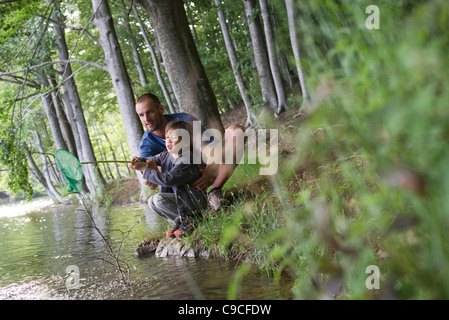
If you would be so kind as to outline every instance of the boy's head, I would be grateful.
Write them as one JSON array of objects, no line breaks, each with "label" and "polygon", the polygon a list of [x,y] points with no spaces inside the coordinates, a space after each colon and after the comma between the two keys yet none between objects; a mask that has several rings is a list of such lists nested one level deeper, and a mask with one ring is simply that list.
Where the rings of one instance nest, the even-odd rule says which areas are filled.
[{"label": "boy's head", "polygon": [[182,153],[182,151],[191,150],[192,146],[192,124],[189,122],[177,120],[178,121],[172,121],[167,123],[165,130],[165,139],[166,147],[168,152],[174,155],[178,155]]}]

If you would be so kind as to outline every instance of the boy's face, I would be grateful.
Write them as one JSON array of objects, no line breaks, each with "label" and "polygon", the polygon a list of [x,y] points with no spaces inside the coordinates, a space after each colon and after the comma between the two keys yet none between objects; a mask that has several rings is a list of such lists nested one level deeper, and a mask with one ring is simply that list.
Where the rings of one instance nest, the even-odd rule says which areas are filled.
[{"label": "boy's face", "polygon": [[169,153],[176,153],[176,154],[181,150],[178,148],[174,148],[174,146],[179,144],[182,140],[182,138],[176,131],[178,130],[174,129],[169,129],[166,133],[166,138],[165,142],[166,144],[166,148]]}]

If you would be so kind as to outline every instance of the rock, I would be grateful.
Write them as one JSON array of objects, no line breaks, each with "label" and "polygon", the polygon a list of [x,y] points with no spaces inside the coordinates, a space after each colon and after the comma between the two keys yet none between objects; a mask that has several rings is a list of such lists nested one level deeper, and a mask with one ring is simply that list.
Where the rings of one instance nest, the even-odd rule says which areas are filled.
[{"label": "rock", "polygon": [[188,244],[182,239],[174,238],[165,238],[160,240],[153,240],[149,242],[145,242],[139,245],[139,246],[135,251],[135,255],[140,256],[147,254],[154,253],[156,257],[164,257],[171,256],[188,257],[192,258],[197,257],[210,257],[210,250],[208,249],[198,250],[196,251]]},{"label": "rock", "polygon": [[150,245],[145,246],[139,247],[135,250],[135,254],[136,256],[140,256],[152,253],[156,250],[156,248]]},{"label": "rock", "polygon": [[149,240],[151,241],[146,241],[140,244],[136,250],[135,249],[135,254],[136,256],[140,256],[148,254],[155,252],[158,246],[159,242],[160,241],[154,240]]},{"label": "rock", "polygon": [[210,253],[211,252],[207,249],[200,251],[199,256],[202,257],[206,258],[209,257]]},{"label": "rock", "polygon": [[167,238],[161,240],[155,252],[156,257],[179,256],[196,256],[193,250],[184,240],[175,238],[171,239],[172,238]]}]

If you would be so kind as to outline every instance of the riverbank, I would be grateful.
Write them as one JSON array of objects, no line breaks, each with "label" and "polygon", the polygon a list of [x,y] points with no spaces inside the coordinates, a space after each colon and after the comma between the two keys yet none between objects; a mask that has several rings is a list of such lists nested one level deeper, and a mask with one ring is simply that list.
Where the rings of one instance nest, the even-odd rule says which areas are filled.
[{"label": "riverbank", "polygon": [[[197,225],[192,234],[182,240],[165,238],[165,231],[170,228],[169,224],[162,222],[160,227],[150,231],[141,244],[136,244],[136,255],[151,254],[162,257],[169,255],[210,257],[248,263],[256,265],[260,268],[272,272],[277,268],[277,262],[269,258],[272,245],[265,245],[260,242],[284,227],[286,221],[283,208],[288,202],[281,203],[278,176],[260,175],[261,165],[244,163],[239,165],[233,175],[223,188],[225,197],[229,204],[218,212],[208,209],[204,214],[204,218]],[[295,116],[299,110],[291,109],[280,117],[276,128],[279,133],[277,150],[278,156],[278,168],[284,168],[290,163],[290,157],[295,151],[292,139],[297,126],[291,123],[299,121]],[[109,191],[105,199],[106,205],[121,205],[139,201],[139,185],[136,177],[130,177],[117,182]],[[225,126],[245,118],[243,108],[232,111],[223,118]],[[296,173],[294,168],[287,184],[293,193],[298,191],[298,179],[303,179],[303,172]]]},{"label": "riverbank", "polygon": [[[278,267],[278,262],[273,260],[272,253],[275,243],[270,243],[270,238],[286,226],[286,215],[290,214],[282,209],[287,205],[295,206],[290,200],[282,203],[278,193],[275,189],[273,179],[258,176],[257,169],[246,165],[241,165],[229,181],[224,194],[229,202],[227,206],[216,212],[209,208],[205,213],[202,220],[198,222],[196,227],[190,235],[183,239],[170,239],[165,237],[165,231],[169,229],[171,225],[162,220],[160,226],[149,231],[147,235],[140,244],[136,244],[136,255],[141,256],[148,254],[153,254],[157,257],[165,257],[169,256],[215,258],[253,265],[259,270],[265,271],[271,275],[275,274]],[[295,181],[302,178],[294,175],[291,181],[292,192],[297,187]],[[286,157],[279,161],[288,161]]]},{"label": "riverbank", "polygon": [[[26,197],[22,194],[24,193],[19,193],[18,195],[14,195],[11,193],[7,191],[0,191],[0,204],[5,204],[17,202],[21,201],[26,200]],[[33,192],[32,199],[36,199],[40,198],[47,197],[47,195],[38,191],[34,190]]]}]

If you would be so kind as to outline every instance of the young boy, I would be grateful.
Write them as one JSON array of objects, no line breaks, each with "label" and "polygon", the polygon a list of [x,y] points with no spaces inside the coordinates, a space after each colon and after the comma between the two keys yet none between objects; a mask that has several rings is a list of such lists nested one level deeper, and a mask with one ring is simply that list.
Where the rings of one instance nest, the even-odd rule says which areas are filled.
[{"label": "young boy", "polygon": [[[168,237],[184,237],[189,230],[193,227],[194,219],[198,218],[202,216],[202,211],[206,208],[208,203],[206,192],[191,186],[201,176],[198,165],[193,164],[192,124],[184,121],[172,121],[167,124],[165,132],[165,138],[166,150],[155,156],[147,159],[143,158],[136,158],[135,168],[143,173],[143,178],[155,184],[165,187],[171,187],[175,193],[159,193],[150,197],[148,201],[149,206],[157,213],[164,218],[174,223],[174,227],[166,233]],[[157,166],[161,166],[161,171],[157,170]]]}]

